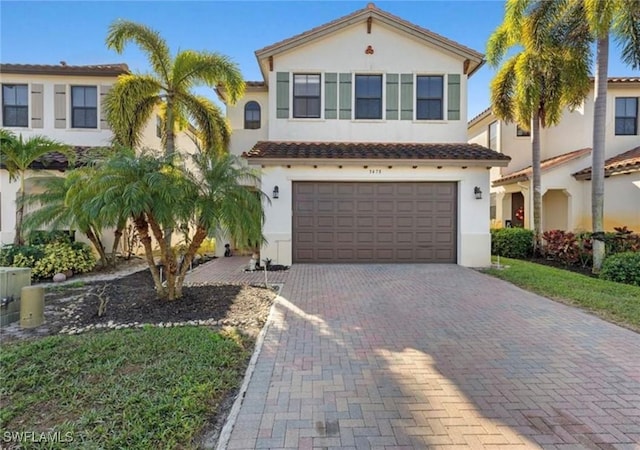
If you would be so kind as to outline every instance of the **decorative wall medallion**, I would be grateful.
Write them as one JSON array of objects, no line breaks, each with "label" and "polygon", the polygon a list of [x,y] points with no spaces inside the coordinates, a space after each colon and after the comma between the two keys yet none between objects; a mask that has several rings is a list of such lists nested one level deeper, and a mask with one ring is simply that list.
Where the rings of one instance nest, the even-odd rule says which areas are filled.
[{"label": "decorative wall medallion", "polygon": [[370,45],[366,48],[365,53],[366,54],[370,55],[374,54],[374,50],[372,46]]}]

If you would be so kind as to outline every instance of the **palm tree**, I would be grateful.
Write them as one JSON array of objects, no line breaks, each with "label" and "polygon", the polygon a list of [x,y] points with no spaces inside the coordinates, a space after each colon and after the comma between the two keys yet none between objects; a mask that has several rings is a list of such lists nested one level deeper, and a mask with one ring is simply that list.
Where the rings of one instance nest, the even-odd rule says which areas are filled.
[{"label": "palm tree", "polygon": [[[540,247],[542,205],[540,128],[556,125],[560,120],[564,107],[577,107],[589,92],[589,73],[590,59],[588,34],[586,28],[574,27],[565,20],[541,20],[549,17],[548,9],[553,7],[552,2],[542,2],[529,5],[519,0],[508,0],[506,6],[504,21],[490,37],[487,48],[487,61],[494,66],[498,66],[510,49],[518,47],[523,49],[507,60],[498,71],[491,84],[491,101],[494,114],[506,122],[517,122],[522,128],[531,130],[534,247],[537,251]],[[579,14],[582,8],[576,3],[574,14]]]},{"label": "palm tree", "polygon": [[[235,156],[227,154],[216,155],[213,151],[194,156],[198,174],[186,170],[177,155],[159,157],[144,151],[139,155],[128,155],[111,158],[93,181],[99,193],[91,201],[91,209],[97,214],[111,215],[110,210],[122,212],[132,219],[141,241],[158,296],[172,300],[182,297],[182,286],[187,271],[196,252],[208,234],[220,229],[257,241],[261,239],[261,223],[254,220],[257,211],[262,215],[262,199],[265,194],[252,192],[242,182],[246,180],[255,182],[258,177],[252,170],[241,165]],[[182,225],[195,226],[195,232],[181,261],[177,261],[175,250],[166,243],[163,229],[180,227]],[[157,241],[166,280],[165,286],[155,262],[152,245],[152,237]]]},{"label": "palm tree", "polygon": [[38,209],[26,215],[23,224],[25,230],[36,230],[46,225],[55,229],[63,226],[78,230],[86,235],[99,253],[102,265],[106,266],[108,260],[101,237],[104,226],[100,217],[90,213],[87,207],[92,195],[87,188],[91,177],[95,175],[95,169],[87,167],[70,170],[65,177],[55,176],[38,177],[34,179],[35,184],[43,188],[42,192],[26,195],[24,199],[24,205],[39,205]]},{"label": "palm tree", "polygon": [[59,152],[65,154],[70,166],[75,162],[75,153],[66,145],[42,136],[33,136],[24,140],[21,134],[18,136],[11,132],[6,130],[0,130],[0,143],[1,147],[0,156],[0,165],[7,169],[9,173],[9,180],[14,181],[18,180],[20,184],[19,191],[19,197],[17,200],[17,210],[14,243],[16,245],[23,245],[24,241],[22,232],[25,200],[25,183],[26,173],[30,166],[37,160],[52,152]]},{"label": "palm tree", "polygon": [[175,136],[176,124],[192,122],[199,130],[205,149],[226,150],[230,135],[230,129],[220,109],[208,99],[192,92],[193,88],[202,85],[213,87],[222,86],[229,94],[230,101],[234,102],[244,94],[245,85],[238,67],[227,57],[218,53],[183,50],[172,56],[165,40],[155,31],[143,25],[129,21],[120,20],[111,24],[106,41],[108,47],[121,54],[129,42],[135,42],[146,54],[153,74],[122,74],[105,99],[106,116],[114,132],[115,140],[122,145],[135,148],[139,145],[143,128],[150,119],[155,108],[160,105],[163,109],[164,125],[162,136],[165,154],[170,155],[175,151]]},{"label": "palm tree", "polygon": [[640,3],[636,0],[583,0],[585,6],[587,21],[596,41],[596,58],[595,93],[592,156],[592,215],[593,241],[593,272],[599,272],[605,257],[604,226],[604,183],[605,173],[604,169],[605,153],[606,119],[606,104],[608,80],[609,38],[611,34],[622,49],[622,60],[634,69],[640,69]]}]

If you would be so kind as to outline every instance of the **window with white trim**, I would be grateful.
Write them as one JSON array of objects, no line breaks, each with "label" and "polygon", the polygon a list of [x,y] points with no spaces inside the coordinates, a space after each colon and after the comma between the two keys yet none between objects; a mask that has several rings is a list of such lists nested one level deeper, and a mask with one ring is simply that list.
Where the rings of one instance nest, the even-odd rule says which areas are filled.
[{"label": "window with white trim", "polygon": [[355,119],[382,119],[382,75],[355,75]]},{"label": "window with white trim", "polygon": [[28,85],[24,84],[2,84],[2,102],[3,126],[8,127],[28,127]]},{"label": "window with white trim", "polygon": [[615,135],[638,135],[638,97],[619,97],[615,99]]},{"label": "window with white trim", "polygon": [[71,102],[72,128],[97,128],[97,86],[71,86]]},{"label": "window with white trim", "polygon": [[321,90],[320,83],[321,79],[320,74],[293,74],[293,118],[320,118],[321,100]]},{"label": "window with white trim", "polygon": [[488,147],[493,150],[496,151],[498,150],[497,133],[498,123],[499,122],[495,121],[488,126]]},{"label": "window with white trim", "polygon": [[443,87],[444,83],[443,76],[428,76],[416,76],[416,120],[443,120]]}]

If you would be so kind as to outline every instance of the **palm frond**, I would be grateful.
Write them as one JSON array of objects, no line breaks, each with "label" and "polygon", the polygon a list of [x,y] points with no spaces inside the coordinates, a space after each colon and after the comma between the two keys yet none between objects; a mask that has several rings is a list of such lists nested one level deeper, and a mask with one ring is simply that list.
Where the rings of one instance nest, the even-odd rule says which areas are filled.
[{"label": "palm frond", "polygon": [[181,104],[183,104],[189,116],[199,131],[199,136],[203,143],[203,147],[206,152],[213,151],[217,153],[226,152],[229,144],[231,133],[230,127],[223,113],[215,104],[205,97],[193,95],[185,92],[180,94],[177,98]]},{"label": "palm frond", "polygon": [[160,95],[162,87],[154,77],[143,75],[120,75],[113,87],[106,96],[104,104],[107,120],[110,124],[114,135],[114,143],[128,147],[137,147],[140,143],[145,126],[151,117],[154,109],[161,101]]},{"label": "palm frond", "polygon": [[152,68],[164,83],[168,84],[170,80],[171,66],[171,55],[166,41],[162,38],[158,32],[144,25],[125,20],[117,20],[112,23],[109,28],[106,40],[107,47],[121,54],[124,50],[127,43],[134,42],[145,52],[150,64]]},{"label": "palm frond", "polygon": [[640,70],[640,2],[636,0],[620,0],[619,8],[616,9],[612,25],[612,33],[616,42],[621,49],[621,55],[623,62],[635,70]]},{"label": "palm frond", "polygon": [[179,53],[175,58],[172,77],[175,89],[187,90],[194,86],[203,85],[214,87],[221,85],[229,95],[229,101],[233,104],[244,94],[245,88],[245,84],[240,71],[236,63],[232,62],[230,58],[222,54],[209,52],[199,52],[187,50]]}]

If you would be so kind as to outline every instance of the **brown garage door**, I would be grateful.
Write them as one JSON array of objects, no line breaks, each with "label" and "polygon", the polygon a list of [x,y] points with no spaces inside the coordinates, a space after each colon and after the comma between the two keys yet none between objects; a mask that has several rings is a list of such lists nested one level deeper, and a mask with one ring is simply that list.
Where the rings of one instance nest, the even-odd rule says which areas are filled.
[{"label": "brown garage door", "polygon": [[293,262],[423,262],[456,263],[456,183],[424,182],[293,182]]}]

